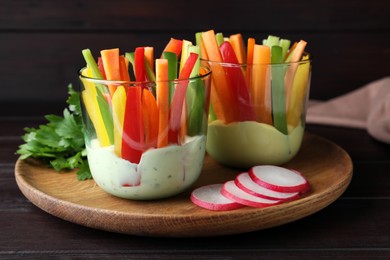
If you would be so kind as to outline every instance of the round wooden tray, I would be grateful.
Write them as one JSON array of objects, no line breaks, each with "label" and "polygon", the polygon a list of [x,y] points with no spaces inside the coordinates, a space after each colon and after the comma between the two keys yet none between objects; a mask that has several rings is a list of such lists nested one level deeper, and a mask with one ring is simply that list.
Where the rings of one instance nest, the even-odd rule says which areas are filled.
[{"label": "round wooden tray", "polygon": [[[210,211],[194,205],[190,200],[190,190],[172,198],[154,201],[135,201],[118,198],[110,195],[101,190],[93,180],[83,181],[78,181],[74,173],[58,173],[32,160],[17,160],[15,168],[15,175],[18,186],[24,195],[38,207],[55,216],[68,221],[92,228],[121,233],[146,236],[177,237],[214,236],[241,233],[269,228],[294,221],[319,211],[333,202],[345,191],[351,181],[353,165],[349,155],[342,149],[333,143],[315,135],[306,133],[304,139],[301,150],[295,158],[283,166],[299,170],[309,180],[312,189],[306,196],[295,201],[265,208],[256,208],[246,207],[231,211]],[[221,166],[212,159],[206,156],[203,172],[193,188],[206,184],[219,183],[232,179],[241,171]]]}]

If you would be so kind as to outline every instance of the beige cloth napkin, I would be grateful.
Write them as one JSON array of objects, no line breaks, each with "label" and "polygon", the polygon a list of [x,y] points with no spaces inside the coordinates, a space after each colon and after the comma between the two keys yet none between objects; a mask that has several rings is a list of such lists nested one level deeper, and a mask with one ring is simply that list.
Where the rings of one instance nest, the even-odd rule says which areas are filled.
[{"label": "beige cloth napkin", "polygon": [[385,77],[364,86],[351,92],[324,102],[314,100],[310,100],[306,119],[307,123],[320,124],[365,129],[374,138],[380,141],[390,144],[390,77]]}]

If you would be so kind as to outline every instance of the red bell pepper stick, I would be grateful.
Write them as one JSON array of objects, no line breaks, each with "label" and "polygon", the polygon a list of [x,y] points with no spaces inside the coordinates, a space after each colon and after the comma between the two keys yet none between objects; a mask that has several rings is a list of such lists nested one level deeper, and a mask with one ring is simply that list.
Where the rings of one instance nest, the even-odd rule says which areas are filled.
[{"label": "red bell pepper stick", "polygon": [[180,143],[180,133],[181,119],[184,101],[189,81],[189,78],[198,57],[198,54],[194,53],[190,53],[190,54],[185,63],[179,75],[178,80],[181,80],[176,87],[173,97],[170,109],[169,128],[169,135],[168,133],[170,143]]},{"label": "red bell pepper stick", "polygon": [[136,81],[141,82],[146,81],[147,79],[145,65],[144,51],[144,47],[137,47],[135,51],[134,57],[135,69],[135,73]]},{"label": "red bell pepper stick", "polygon": [[[227,66],[224,68],[228,76],[228,82],[232,91],[235,95],[237,101],[238,119],[240,121],[248,121],[255,120],[255,113],[252,105],[248,88],[246,84],[246,80],[242,71],[239,66],[233,67],[229,67]],[[238,59],[230,42],[225,41],[221,44],[220,49],[223,61],[227,63],[239,64]]]},{"label": "red bell pepper stick", "polygon": [[141,87],[137,86],[138,87],[129,87],[127,91],[126,106],[124,118],[123,132],[122,137],[122,158],[127,160],[133,163],[139,163],[143,151],[144,143],[143,116],[141,108],[141,98],[142,91]]}]

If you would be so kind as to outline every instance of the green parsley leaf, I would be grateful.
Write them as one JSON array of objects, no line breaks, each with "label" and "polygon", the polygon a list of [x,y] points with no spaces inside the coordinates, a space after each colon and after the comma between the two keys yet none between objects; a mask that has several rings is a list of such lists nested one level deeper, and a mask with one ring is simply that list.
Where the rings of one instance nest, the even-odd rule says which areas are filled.
[{"label": "green parsley leaf", "polygon": [[16,153],[20,155],[20,159],[24,160],[30,157],[38,159],[46,163],[57,171],[78,169],[77,174],[78,180],[92,179],[86,155],[80,101],[80,94],[74,90],[71,84],[68,84],[68,92],[69,96],[67,100],[68,107],[63,110],[63,116],[51,115],[46,115],[45,118],[48,122],[36,128],[25,128],[25,134],[21,137],[25,143],[20,145]]}]

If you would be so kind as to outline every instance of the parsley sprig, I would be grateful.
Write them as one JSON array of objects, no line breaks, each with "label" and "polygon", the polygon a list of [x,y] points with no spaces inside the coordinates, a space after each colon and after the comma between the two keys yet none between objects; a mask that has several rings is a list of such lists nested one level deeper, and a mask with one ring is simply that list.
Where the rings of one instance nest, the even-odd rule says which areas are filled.
[{"label": "parsley sprig", "polygon": [[48,122],[36,128],[25,128],[25,134],[21,137],[25,143],[20,145],[16,153],[20,155],[21,160],[31,157],[43,161],[59,172],[65,170],[72,170],[78,168],[77,175],[78,180],[92,179],[86,155],[80,101],[80,94],[74,90],[70,83],[68,89],[69,96],[67,100],[68,107],[63,110],[63,116],[51,115],[44,116]]}]

